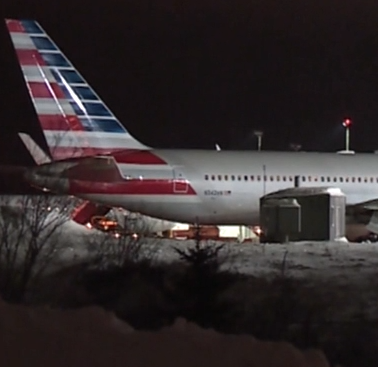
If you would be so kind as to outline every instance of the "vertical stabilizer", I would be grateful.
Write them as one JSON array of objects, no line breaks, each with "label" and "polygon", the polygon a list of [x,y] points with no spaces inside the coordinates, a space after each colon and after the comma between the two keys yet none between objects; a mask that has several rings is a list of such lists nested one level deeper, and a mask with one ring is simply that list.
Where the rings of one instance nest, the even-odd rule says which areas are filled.
[{"label": "vertical stabilizer", "polygon": [[13,20],[7,19],[6,23],[31,98],[53,159],[56,160],[100,154],[107,154],[118,150],[129,149],[150,149],[132,137],[129,133],[98,96],[36,21],[30,20]]}]

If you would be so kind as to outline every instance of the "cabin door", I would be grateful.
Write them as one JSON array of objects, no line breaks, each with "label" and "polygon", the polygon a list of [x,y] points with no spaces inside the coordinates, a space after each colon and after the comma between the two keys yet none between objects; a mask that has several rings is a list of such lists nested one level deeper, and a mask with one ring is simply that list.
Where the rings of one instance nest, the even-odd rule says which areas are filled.
[{"label": "cabin door", "polygon": [[173,192],[176,193],[180,194],[184,194],[188,192],[189,188],[188,180],[186,179],[184,174],[181,169],[181,167],[175,167],[173,170]]}]

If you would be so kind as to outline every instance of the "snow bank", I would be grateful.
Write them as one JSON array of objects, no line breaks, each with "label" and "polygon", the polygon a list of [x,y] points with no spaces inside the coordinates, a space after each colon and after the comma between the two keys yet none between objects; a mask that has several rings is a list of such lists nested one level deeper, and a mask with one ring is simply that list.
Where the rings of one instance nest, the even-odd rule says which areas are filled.
[{"label": "snow bank", "polygon": [[321,352],[314,350],[302,352],[287,343],[276,343],[259,341],[249,336],[222,335],[212,330],[204,330],[179,318],[174,325],[156,332],[145,332],[135,331],[130,326],[116,318],[113,314],[96,307],[77,310],[54,310],[43,308],[30,308],[23,306],[9,305],[0,300],[0,366],[28,366],[35,365],[55,367],[97,366],[148,367],[206,366],[229,367],[324,367],[329,365]]}]

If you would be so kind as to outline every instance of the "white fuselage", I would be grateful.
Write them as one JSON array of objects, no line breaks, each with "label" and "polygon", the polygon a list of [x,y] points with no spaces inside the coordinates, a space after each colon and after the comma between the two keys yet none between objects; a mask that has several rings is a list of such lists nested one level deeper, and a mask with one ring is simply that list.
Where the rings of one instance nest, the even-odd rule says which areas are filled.
[{"label": "white fuselage", "polygon": [[[170,180],[173,192],[168,194],[128,192],[120,193],[79,194],[80,197],[112,206],[120,206],[129,210],[168,220],[191,223],[229,225],[246,225],[259,224],[259,199],[266,194],[282,189],[294,187],[296,175],[300,186],[323,187],[327,186],[338,187],[345,193],[348,205],[361,203],[378,198],[378,156],[374,154],[353,154],[290,152],[213,151],[191,150],[152,150],[153,154],[163,159],[167,165],[129,164],[117,164],[122,176],[131,182],[138,180],[142,186],[145,180],[163,179]],[[190,189],[194,190],[195,194],[190,194]]]}]

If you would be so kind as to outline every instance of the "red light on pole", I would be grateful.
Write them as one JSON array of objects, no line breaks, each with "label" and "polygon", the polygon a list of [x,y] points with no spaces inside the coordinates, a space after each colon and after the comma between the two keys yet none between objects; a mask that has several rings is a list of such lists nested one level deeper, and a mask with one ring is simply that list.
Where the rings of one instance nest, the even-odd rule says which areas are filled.
[{"label": "red light on pole", "polygon": [[347,128],[351,126],[352,122],[349,118],[345,118],[347,119],[344,119],[343,124],[343,126]]},{"label": "red light on pole", "polygon": [[343,126],[345,127],[345,150],[348,151],[349,151],[350,142],[350,138],[349,129],[352,123],[351,119],[347,118],[345,118],[343,122]]}]

